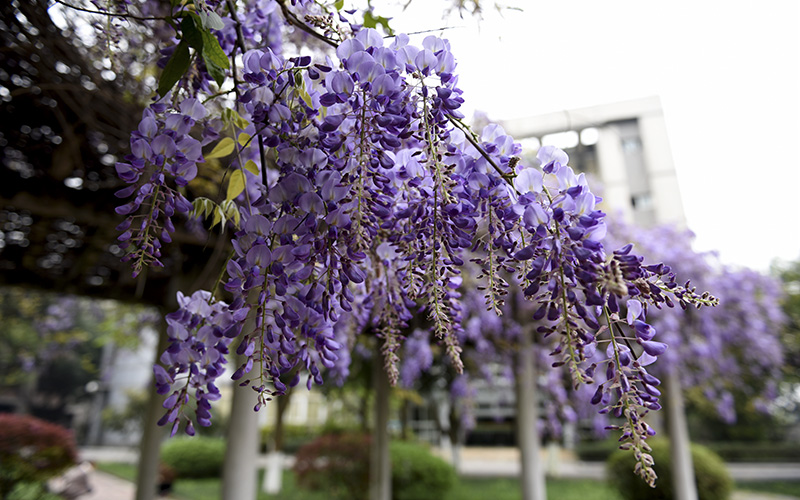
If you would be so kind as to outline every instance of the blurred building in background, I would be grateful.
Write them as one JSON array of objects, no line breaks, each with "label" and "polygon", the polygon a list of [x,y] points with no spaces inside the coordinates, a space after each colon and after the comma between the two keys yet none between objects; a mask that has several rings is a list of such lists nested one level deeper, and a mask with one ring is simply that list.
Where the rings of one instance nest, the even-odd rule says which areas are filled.
[{"label": "blurred building in background", "polygon": [[554,145],[565,150],[570,155],[570,165],[578,171],[587,173],[598,186],[592,186],[604,199],[604,209],[611,217],[621,213],[627,222],[646,227],[664,223],[685,225],[685,216],[665,123],[663,111],[658,96],[616,103],[563,111],[527,118],[503,121],[502,125],[507,133],[522,143],[525,153],[530,153],[533,159],[540,145]]}]

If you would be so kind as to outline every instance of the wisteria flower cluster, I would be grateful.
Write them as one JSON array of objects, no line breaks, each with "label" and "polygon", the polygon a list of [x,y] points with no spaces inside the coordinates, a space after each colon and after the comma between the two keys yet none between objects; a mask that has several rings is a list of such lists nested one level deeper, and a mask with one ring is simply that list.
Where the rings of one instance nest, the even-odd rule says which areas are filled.
[{"label": "wisteria flower cluster", "polygon": [[[194,49],[217,85],[224,81],[215,45],[243,67],[227,73],[233,81],[235,100],[234,138],[223,137],[214,148],[231,145],[230,179],[245,185],[227,192],[240,209],[222,287],[229,297],[222,303],[219,289],[181,299],[181,309],[170,317],[171,345],[157,370],[160,392],[172,392],[164,422],[177,422],[191,395],[198,399],[198,422],[208,423],[207,410],[229,346],[246,359],[232,376],[259,392],[259,407],[291,383],[322,384],[325,369],[341,369],[336,327],[345,315],[356,314],[356,323],[382,338],[384,359],[392,382],[399,380],[398,354],[404,334],[422,310],[457,371],[461,372],[462,269],[471,258],[480,266],[487,308],[500,313],[510,274],[517,276],[526,297],[536,305],[532,321],[545,320],[538,333],[556,338],[555,364],[567,366],[575,383],[591,383],[596,366],[589,361],[603,341],[612,357],[597,396],[604,409],[624,418],[623,441],[638,455],[642,476],[654,481],[645,439],[650,431],[641,416],[658,405],[651,389],[657,382],[644,370],[641,356],[658,356],[665,348],[645,321],[646,304],[711,304],[715,300],[678,285],[665,265],[644,266],[629,245],[607,256],[602,243],[607,227],[583,176],[574,174],[563,151],[544,147],[539,154],[540,168],[520,164],[518,145],[495,124],[476,135],[463,121],[455,58],[447,40],[428,35],[418,47],[402,34],[387,43],[377,30],[362,28],[342,14],[324,14],[311,2],[261,2],[260,9],[241,16],[232,1],[219,6],[209,1],[202,4],[207,21],[183,21],[184,35],[163,71],[178,87],[149,109],[131,140],[132,154],[116,169],[129,186],[119,196],[134,198],[117,210],[128,217],[120,229],[136,274],[147,265],[158,265],[162,242],[168,242],[175,212],[188,212],[191,206],[179,190],[194,177],[203,158],[199,134],[209,109],[199,98],[205,87],[192,84],[190,75],[177,79],[175,61]],[[336,47],[334,55],[285,57],[274,43],[273,24],[263,17],[279,11],[290,24]],[[620,314],[625,305],[639,313],[622,321]],[[195,39],[209,31],[218,43]],[[314,30],[320,27],[338,38],[330,39]],[[625,329],[632,330],[636,346],[629,344]]]},{"label": "wisteria flower cluster", "polygon": [[[115,193],[119,198],[127,198],[133,195],[134,199],[116,208],[117,214],[129,216],[116,229],[122,232],[118,238],[121,248],[132,248],[123,259],[131,262],[135,277],[147,266],[163,266],[160,260],[162,244],[171,242],[175,227],[172,219],[176,213],[188,214],[193,206],[178,189],[186,185],[197,176],[197,164],[203,162],[201,142],[190,135],[192,128],[206,116],[207,111],[196,98],[183,99],[175,110],[168,109],[168,99],[161,100],[145,110],[138,128],[131,136],[131,154],[127,155],[124,162],[116,163],[116,169],[119,177],[131,185]],[[139,213],[141,206],[147,207],[144,213]]]}]

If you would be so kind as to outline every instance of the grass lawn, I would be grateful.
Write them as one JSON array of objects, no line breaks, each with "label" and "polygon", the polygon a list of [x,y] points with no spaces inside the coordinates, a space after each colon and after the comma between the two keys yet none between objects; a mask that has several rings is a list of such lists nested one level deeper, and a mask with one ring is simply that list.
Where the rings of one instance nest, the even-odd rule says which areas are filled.
[{"label": "grass lawn", "polygon": [[[493,478],[489,479],[461,478],[444,500],[519,500],[521,496],[518,482],[512,478]],[[621,500],[620,496],[604,482],[584,479],[547,479],[547,497],[562,500]],[[172,496],[182,500],[219,500],[220,479],[186,479],[176,481]],[[278,495],[269,495],[259,492],[258,500],[329,500],[325,493],[304,491],[295,485],[294,476],[291,471],[285,471],[283,478],[283,491]],[[762,481],[757,482],[736,482],[736,490],[754,491],[787,495],[800,498],[800,481]],[[129,464],[107,463],[98,463],[98,469],[131,481],[135,481],[135,466]]]},{"label": "grass lawn", "polygon": [[[521,496],[518,483],[515,479],[507,478],[485,479],[462,478],[455,486],[444,500],[519,500]],[[591,480],[558,480],[552,479],[547,481],[547,497],[562,500],[620,500],[619,496],[603,482]],[[176,480],[171,496],[187,500],[219,500],[220,483],[219,479],[192,479]],[[285,471],[283,478],[283,490],[280,495],[269,495],[259,492],[258,500],[328,500],[328,496],[321,492],[311,492],[300,489],[295,485],[294,476],[291,471]],[[135,480],[135,466],[130,464],[100,463],[98,469],[131,481]]]},{"label": "grass lawn", "polygon": [[760,481],[751,481],[747,482],[743,481],[736,483],[736,489],[749,491],[771,493],[792,496],[800,498],[800,479],[795,481],[783,480],[768,481],[764,482]]}]

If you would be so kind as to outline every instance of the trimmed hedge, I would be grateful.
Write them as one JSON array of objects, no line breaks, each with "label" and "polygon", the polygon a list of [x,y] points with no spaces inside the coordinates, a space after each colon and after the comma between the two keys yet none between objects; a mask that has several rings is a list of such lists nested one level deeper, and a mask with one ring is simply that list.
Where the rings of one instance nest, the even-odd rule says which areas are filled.
[{"label": "trimmed hedge", "polygon": [[390,446],[392,473],[392,483],[393,499],[398,500],[423,500],[444,498],[456,481],[456,474],[452,466],[440,458],[432,455],[428,449],[418,444],[406,442],[392,442]]},{"label": "trimmed hedge", "polygon": [[225,444],[224,439],[195,436],[190,438],[177,438],[169,441],[162,447],[161,460],[175,472],[179,478],[197,478],[220,477],[225,454]]},{"label": "trimmed hedge", "polygon": [[618,450],[619,442],[615,439],[608,439],[600,441],[588,441],[577,444],[575,451],[579,459],[583,461],[593,462],[598,461],[605,461]]},{"label": "trimmed hedge", "polygon": [[[708,442],[702,444],[717,454],[726,462],[759,462],[796,463],[800,462],[800,447],[791,442],[731,442]],[[617,449],[619,443],[615,440],[591,441],[579,443],[576,447],[576,453],[580,460],[587,461],[606,461]]]},{"label": "trimmed hedge", "polygon": [[[632,452],[619,450],[612,454],[607,463],[609,483],[618,490],[621,496],[627,500],[638,500],[644,498],[652,500],[669,500],[673,499],[672,474],[669,443],[665,440],[648,441],[653,449],[651,453],[655,462],[654,469],[658,477],[655,488],[651,488],[638,476],[633,471],[635,462]],[[691,451],[699,500],[726,500],[730,498],[734,484],[721,458],[709,449],[692,443]]]},{"label": "trimmed hedge", "polygon": [[706,446],[716,453],[727,462],[800,462],[800,447],[796,443],[788,442],[716,442],[706,444]]},{"label": "trimmed hedge", "polygon": [[[324,491],[330,499],[366,500],[368,496],[369,478],[370,436],[359,433],[325,434],[297,451],[294,470],[299,486],[314,491]],[[443,498],[455,483],[456,477],[454,470],[447,462],[431,454],[427,448],[417,444],[406,442],[391,442],[390,449],[392,468],[392,495],[395,500],[427,500],[433,498]]]}]

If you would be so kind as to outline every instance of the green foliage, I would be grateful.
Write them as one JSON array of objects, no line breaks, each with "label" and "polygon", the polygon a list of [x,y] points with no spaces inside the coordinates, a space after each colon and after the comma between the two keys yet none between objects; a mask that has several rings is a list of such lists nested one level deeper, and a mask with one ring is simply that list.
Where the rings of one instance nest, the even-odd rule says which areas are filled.
[{"label": "green foliage", "polygon": [[392,470],[392,491],[394,500],[425,500],[433,498],[443,498],[454,485],[456,481],[456,475],[452,466],[440,458],[432,455],[428,449],[418,444],[407,442],[392,442],[390,447]]},{"label": "green foliage", "polygon": [[580,442],[576,447],[575,451],[579,459],[582,461],[594,462],[599,461],[606,461],[618,448],[619,444],[616,439],[606,439],[599,441],[588,441]]},{"label": "green foliage", "polygon": [[[454,488],[443,499],[448,500],[518,500],[522,499],[519,478],[467,478],[461,477],[457,482]],[[585,479],[562,479],[548,478],[545,485],[547,498],[555,500],[619,500],[622,498],[611,487],[601,481]]]},{"label": "green foliage", "polygon": [[[304,425],[288,425],[284,424],[282,432],[283,434],[282,451],[286,453],[294,453],[303,446],[310,443],[319,435],[327,432],[317,427],[312,427]],[[261,427],[261,447],[262,451],[268,450],[270,444],[274,437],[274,428],[270,426]]]},{"label": "green foliage", "polygon": [[[28,383],[32,376],[40,386],[38,390],[47,394],[49,399],[57,398],[63,399],[82,396],[85,383],[98,377],[98,369],[103,343],[112,342],[119,347],[132,348],[138,347],[138,335],[143,323],[152,321],[150,317],[155,317],[147,308],[111,301],[93,300],[15,287],[1,287],[0,292],[0,318],[3,324],[3,333],[0,337],[0,386],[11,387]],[[48,322],[53,316],[51,306],[57,306],[67,317],[67,321],[61,321],[63,328],[41,328],[42,324]]]},{"label": "green foliage", "polygon": [[783,285],[784,295],[782,302],[782,309],[788,320],[782,336],[782,342],[784,346],[784,371],[787,381],[795,383],[800,382],[800,259],[773,265],[772,274],[779,277]]},{"label": "green foliage", "polygon": [[189,68],[190,61],[189,44],[183,39],[176,47],[172,55],[166,65],[159,80],[158,91],[159,96],[163,96],[170,91],[182,76],[186,73]]},{"label": "green foliage", "polygon": [[[513,478],[462,478],[458,479],[448,494],[436,499],[449,500],[519,500],[521,496],[519,479]],[[548,498],[560,500],[621,500],[620,496],[606,484],[600,481],[585,479],[551,479],[547,480],[546,488]],[[179,479],[174,485],[173,497],[195,500],[219,500],[220,479]],[[275,496],[258,491],[258,500],[331,500],[326,491],[310,491],[296,486],[294,473],[285,470],[283,477],[283,490]],[[129,464],[99,463],[99,469],[131,481],[136,477],[135,465]],[[772,482],[759,483],[760,489],[750,488],[759,491],[771,491]]]},{"label": "green foliage", "polygon": [[5,498],[21,483],[36,483],[52,478],[76,462],[77,452],[72,434],[66,429],[54,424],[26,415],[0,414],[0,487],[0,498]]},{"label": "green foliage", "polygon": [[371,28],[377,28],[378,25],[382,26],[385,32],[390,36],[394,34],[394,30],[390,26],[390,18],[383,16],[375,16],[371,10],[364,11],[364,27]]},{"label": "green foliage", "polygon": [[[326,492],[331,499],[343,499],[366,500],[369,482],[370,436],[360,433],[347,432],[324,435],[298,450],[294,469],[298,485],[309,490]],[[406,442],[391,442],[390,449],[392,468],[392,496],[397,500],[422,500],[445,497],[456,481],[456,475],[451,466],[443,460],[432,455],[429,450],[418,444]]]},{"label": "green foliage", "polygon": [[196,436],[191,438],[181,438],[168,441],[162,449],[162,461],[174,470],[179,478],[202,478],[217,477],[221,474],[225,453],[225,444],[224,439]]},{"label": "green foliage", "polygon": [[736,482],[737,490],[753,491],[769,493],[777,495],[784,495],[796,498],[800,498],[800,479],[796,480],[770,481],[760,481]]},{"label": "green foliage", "polygon": [[783,463],[796,462],[800,462],[800,448],[796,442],[787,441],[777,442],[727,442],[709,442],[706,446],[717,454],[726,462],[779,462]]},{"label": "green foliage", "polygon": [[176,47],[159,80],[158,93],[161,96],[165,95],[189,70],[191,59],[189,47],[202,57],[209,74],[220,87],[224,81],[226,76],[225,71],[230,65],[228,57],[222,49],[218,40],[203,23],[199,16],[194,13],[184,13],[180,26],[182,38]]},{"label": "green foliage", "polygon": [[[669,500],[673,498],[672,473],[669,443],[664,440],[653,440],[651,444],[653,450],[651,454],[655,462],[654,469],[658,477],[655,488],[651,488],[633,472],[635,461],[631,453],[620,450],[614,453],[607,462],[609,483],[616,488],[624,499],[635,500],[646,498],[653,500]],[[733,488],[733,482],[721,458],[706,447],[692,444],[691,451],[699,500],[725,500],[730,498]]]},{"label": "green foliage", "polygon": [[13,491],[9,495],[6,500],[63,500],[63,497],[47,491],[46,484],[42,482],[28,483],[18,483]]}]

